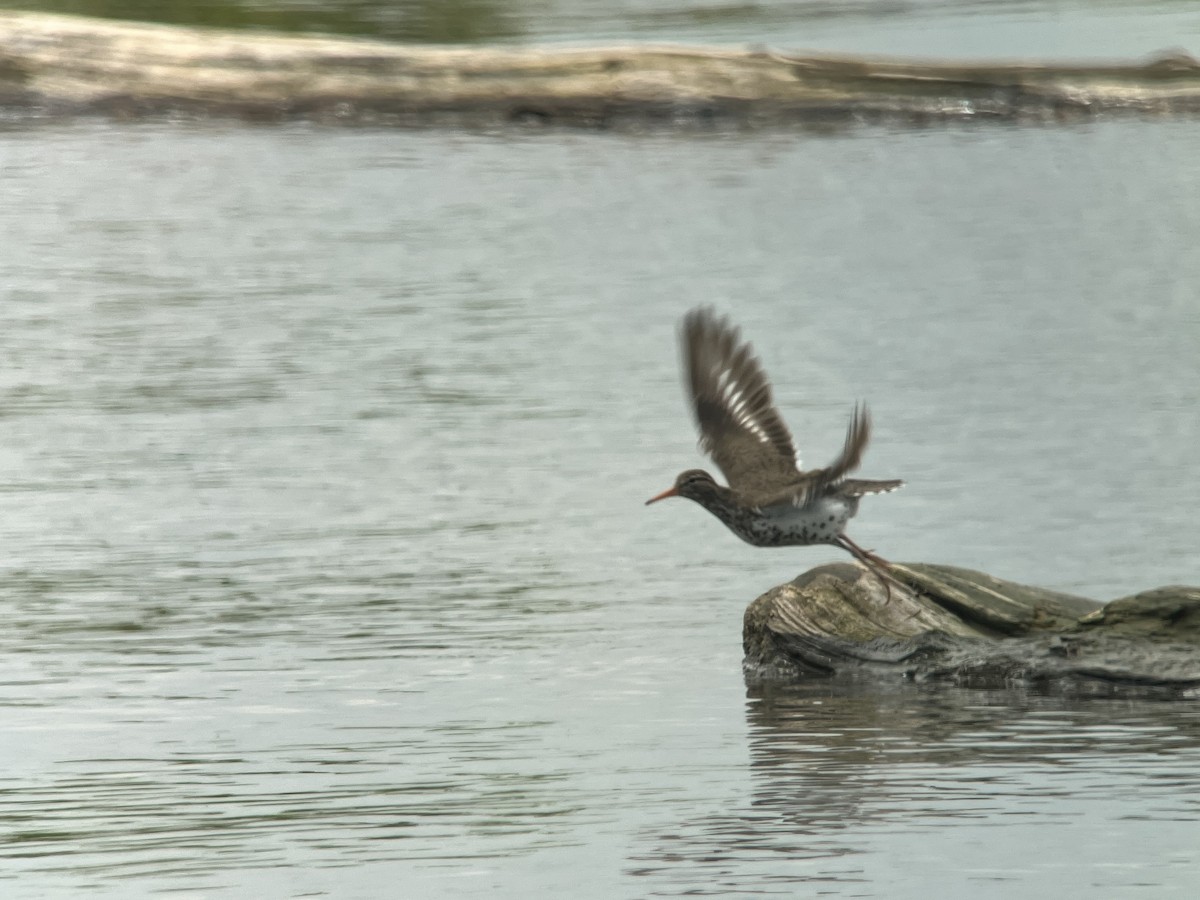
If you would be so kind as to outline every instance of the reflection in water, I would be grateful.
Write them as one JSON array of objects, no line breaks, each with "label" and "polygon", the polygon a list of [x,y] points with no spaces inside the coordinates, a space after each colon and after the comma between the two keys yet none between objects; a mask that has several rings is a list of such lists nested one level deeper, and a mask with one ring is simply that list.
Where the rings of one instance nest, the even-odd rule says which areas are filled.
[{"label": "reflection in water", "polygon": [[[911,835],[920,855],[969,878],[971,866],[994,869],[987,879],[1003,883],[1042,869],[1038,877],[1084,879],[1098,888],[1125,886],[1127,876],[1142,886],[1171,886],[1181,859],[1193,868],[1194,856],[1178,856],[1179,836],[1155,844],[1181,822],[1194,823],[1200,834],[1200,711],[1190,704],[1093,701],[1079,703],[1017,691],[987,692],[899,685],[889,688],[818,680],[794,686],[756,685],[747,692],[753,795],[742,809],[689,822],[675,833],[655,836],[637,871],[644,877],[677,879],[681,866],[712,885],[733,891],[753,883],[856,883],[862,897],[928,896],[925,876],[880,883],[871,875],[878,840],[889,835]],[[1029,847],[1028,834],[1085,824],[1097,845],[1084,854],[1051,837],[1062,857]],[[1130,802],[1139,804],[1138,826],[1127,825]],[[962,843],[968,848],[957,860],[947,846]]]}]

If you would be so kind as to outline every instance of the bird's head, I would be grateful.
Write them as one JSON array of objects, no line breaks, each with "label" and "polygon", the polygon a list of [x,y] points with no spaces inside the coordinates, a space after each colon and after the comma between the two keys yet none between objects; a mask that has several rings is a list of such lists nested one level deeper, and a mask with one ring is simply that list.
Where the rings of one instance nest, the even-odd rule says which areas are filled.
[{"label": "bird's head", "polygon": [[678,475],[672,487],[646,501],[646,505],[671,497],[680,496],[700,502],[702,498],[711,496],[716,492],[717,484],[711,475],[706,470],[692,469],[683,472]]}]

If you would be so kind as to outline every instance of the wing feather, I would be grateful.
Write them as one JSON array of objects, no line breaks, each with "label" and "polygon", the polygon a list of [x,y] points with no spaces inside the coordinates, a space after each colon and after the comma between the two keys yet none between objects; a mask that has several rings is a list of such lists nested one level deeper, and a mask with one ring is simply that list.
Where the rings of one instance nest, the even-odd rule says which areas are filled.
[{"label": "wing feather", "polygon": [[860,406],[856,404],[842,449],[831,465],[823,471],[826,483],[837,483],[859,467],[870,439],[871,423],[869,412],[865,405]]},{"label": "wing feather", "polygon": [[732,488],[751,491],[773,488],[797,478],[799,465],[791,434],[774,405],[770,383],[750,344],[741,341],[739,330],[707,307],[689,312],[684,320],[682,339],[687,386],[701,437],[700,445],[724,473]]}]

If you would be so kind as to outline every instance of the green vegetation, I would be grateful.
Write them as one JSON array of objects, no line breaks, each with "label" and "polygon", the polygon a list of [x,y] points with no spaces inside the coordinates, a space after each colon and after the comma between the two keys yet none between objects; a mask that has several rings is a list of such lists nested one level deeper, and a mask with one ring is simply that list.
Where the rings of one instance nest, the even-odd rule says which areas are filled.
[{"label": "green vegetation", "polygon": [[517,4],[491,0],[400,0],[391,3],[380,0],[345,0],[324,4],[307,0],[129,0],[26,0],[22,2],[0,1],[0,9],[21,10],[184,25],[229,28],[256,28],[303,33],[318,32],[384,38],[391,40],[436,43],[473,43],[506,39],[520,36],[520,19],[510,8]]}]

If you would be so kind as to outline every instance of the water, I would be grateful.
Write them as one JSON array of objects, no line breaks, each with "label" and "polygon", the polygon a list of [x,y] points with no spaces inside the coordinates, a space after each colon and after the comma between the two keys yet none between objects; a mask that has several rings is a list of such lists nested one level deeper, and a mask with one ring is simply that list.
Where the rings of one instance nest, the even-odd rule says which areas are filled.
[{"label": "water", "polygon": [[1199,583],[1197,443],[1200,131],[1195,124],[1122,122],[1056,129],[861,130],[829,135],[670,136],[334,131],[301,128],[53,126],[0,133],[0,359],[0,598],[7,627],[0,633],[0,876],[5,896],[370,897],[675,896],[690,892],[867,897],[1190,896],[1200,872],[1200,715],[1193,704],[1082,702],[1020,694],[806,683],[793,691],[747,688],[740,673],[740,613],[758,593],[838,554],[814,547],[769,552],[742,545],[693,504],[641,505],[700,459],[679,384],[673,329],[686,308],[710,302],[731,313],[760,350],[807,464],[833,457],[855,399],[870,401],[878,427],[862,475],[907,478],[904,491],[866,501],[850,534],[890,558],[955,564],[1104,599],[1167,583]]}]

